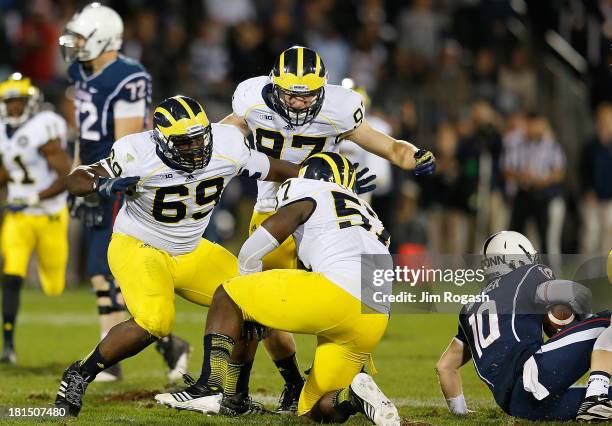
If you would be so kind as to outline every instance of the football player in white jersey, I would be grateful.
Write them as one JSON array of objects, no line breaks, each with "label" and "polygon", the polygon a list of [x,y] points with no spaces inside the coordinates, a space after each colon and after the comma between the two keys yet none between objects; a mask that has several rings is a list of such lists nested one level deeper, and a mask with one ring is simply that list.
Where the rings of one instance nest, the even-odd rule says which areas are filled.
[{"label": "football player in white jersey", "polygon": [[[220,122],[238,126],[245,135],[253,134],[255,149],[270,156],[299,164],[311,155],[324,151],[338,151],[338,142],[349,139],[369,152],[381,156],[402,169],[413,170],[416,175],[434,173],[435,161],[433,154],[405,141],[397,140],[373,128],[364,117],[365,112],[361,96],[352,90],[336,85],[327,84],[327,72],[321,57],[314,51],[306,47],[294,46],[282,52],[276,61],[269,76],[260,76],[245,80],[237,86],[232,100],[233,113]],[[282,338],[264,340],[264,344],[274,362],[282,369],[286,385],[277,412],[295,412],[295,406],[303,382],[295,356],[295,344],[291,336],[285,333]],[[251,233],[268,217],[273,214],[278,183],[258,182],[258,196],[249,228]],[[294,239],[290,237],[264,259],[264,269],[294,268],[298,266]],[[362,193],[374,188],[358,188]],[[283,345],[271,345],[272,341]]]},{"label": "football player in white jersey", "polygon": [[63,118],[51,111],[39,111],[41,96],[39,89],[19,73],[14,73],[0,85],[0,152],[2,160],[0,171],[0,184],[8,184],[8,197],[2,227],[3,280],[2,284],[3,352],[1,361],[16,363],[14,340],[15,322],[19,307],[21,286],[26,275],[31,252],[36,251],[38,262],[38,271],[44,294],[56,297],[63,292],[68,254],[68,214],[66,203],[65,181],[72,160],[65,150],[67,125]]},{"label": "football player in white jersey", "polygon": [[[400,419],[396,408],[380,390],[369,375],[360,371],[369,360],[372,371],[371,353],[384,334],[388,323],[389,305],[363,295],[375,289],[373,283],[362,282],[363,255],[370,255],[376,265],[392,268],[392,260],[388,250],[389,234],[366,202],[358,198],[354,192],[355,170],[349,161],[338,153],[324,152],[309,157],[302,165],[298,178],[290,179],[281,185],[277,194],[278,210],[261,224],[243,245],[239,255],[240,276],[223,283],[217,290],[207,317],[202,375],[208,386],[214,385],[214,377],[227,368],[230,351],[239,339],[243,321],[253,321],[270,328],[317,336],[318,342],[312,367],[299,398],[297,414],[321,423],[346,421],[350,415],[361,412],[378,425],[400,425]],[[262,259],[291,234],[296,238],[300,260],[311,270],[279,269],[262,272]],[[220,413],[233,414],[227,404],[225,396]]]},{"label": "football player in white jersey", "polygon": [[[153,130],[126,136],[114,143],[110,157],[90,166],[80,166],[69,175],[67,183],[70,192],[79,197],[94,192],[108,199],[118,192],[125,192],[126,199],[116,219],[108,254],[111,271],[121,283],[123,296],[132,318],[113,327],[87,358],[71,365],[64,373],[56,399],[56,406],[65,408],[70,416],[78,416],[86,387],[100,371],[139,352],[153,342],[168,335],[173,327],[175,316],[174,293],[200,305],[209,306],[216,287],[224,281],[238,275],[237,258],[225,249],[202,238],[214,208],[230,180],[237,175],[280,181],[297,175],[299,167],[291,163],[270,158],[249,148],[241,132],[233,126],[210,123],[201,105],[190,97],[177,96],[164,100],[154,111]],[[219,393],[214,387],[210,392]]]}]

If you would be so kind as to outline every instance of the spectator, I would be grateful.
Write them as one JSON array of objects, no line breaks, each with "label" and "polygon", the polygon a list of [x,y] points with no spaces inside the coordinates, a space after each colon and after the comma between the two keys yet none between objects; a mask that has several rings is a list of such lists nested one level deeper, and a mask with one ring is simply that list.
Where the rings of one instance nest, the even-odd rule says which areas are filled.
[{"label": "spectator", "polygon": [[59,35],[57,25],[53,20],[53,4],[48,0],[36,0],[29,6],[30,14],[23,22],[20,29],[17,42],[19,47],[16,51],[18,56],[16,69],[41,84],[46,84],[50,82],[55,75],[55,61],[58,50],[57,40]]},{"label": "spectator", "polygon": [[453,254],[460,254],[464,249],[463,244],[467,232],[461,225],[461,215],[459,209],[460,202],[457,185],[461,170],[456,156],[456,152],[458,143],[456,131],[452,125],[446,123],[439,126],[436,137],[435,152],[437,163],[436,173],[433,177],[424,182],[425,190],[430,199],[429,220],[429,227],[430,249],[432,253]]},{"label": "spectator", "polygon": [[517,46],[512,50],[510,62],[501,69],[499,77],[499,88],[501,91],[502,99],[500,107],[505,111],[514,110],[520,108],[528,110],[535,109],[537,102],[537,78],[536,73],[530,62],[529,54],[525,47],[521,46]]},{"label": "spectator", "polygon": [[229,49],[226,46],[226,29],[222,24],[215,22],[207,22],[202,24],[198,38],[192,43],[190,48],[191,66],[193,77],[199,82],[200,90],[210,93],[221,93],[225,88],[225,93],[231,92],[231,84],[229,83],[230,61]]},{"label": "spectator", "polygon": [[350,76],[356,80],[360,81],[365,90],[372,92],[376,90],[378,86],[378,79],[380,78],[381,70],[387,59],[388,54],[386,48],[379,38],[379,26],[372,23],[367,24],[357,33],[355,46],[351,53]]},{"label": "spectator", "polygon": [[590,254],[607,254],[612,248],[612,103],[603,103],[598,107],[596,124],[598,133],[584,146],[581,159],[581,174],[584,194],[582,204],[584,229],[582,234],[581,253]]},{"label": "spectator", "polygon": [[240,82],[244,80],[255,76],[268,74],[274,57],[268,50],[265,41],[265,32],[261,25],[254,22],[245,22],[234,27],[231,33],[230,47],[232,68],[232,75],[234,82]]},{"label": "spectator", "polygon": [[441,19],[432,9],[432,0],[416,0],[412,2],[411,7],[400,14],[398,21],[398,28],[399,32],[398,43],[398,47],[403,55],[416,58],[422,60],[431,65],[437,58],[441,43],[440,39],[442,27],[441,23]]},{"label": "spectator", "polygon": [[460,45],[456,41],[450,40],[445,43],[441,53],[440,61],[428,83],[427,89],[433,103],[435,113],[434,122],[456,120],[459,116],[461,110],[472,98],[469,78],[461,63],[462,50]]},{"label": "spectator", "polygon": [[497,105],[498,89],[498,72],[497,61],[494,50],[488,48],[483,48],[477,52],[471,77],[475,99],[480,100],[484,100],[491,105]]},{"label": "spectator", "polygon": [[565,206],[562,196],[562,182],[565,174],[566,160],[563,151],[554,138],[545,117],[538,113],[529,113],[525,131],[516,131],[509,135],[504,142],[502,158],[503,175],[511,186],[516,188],[516,193],[511,194],[512,206],[510,229],[524,234],[529,218],[535,219],[540,245],[540,251],[550,254],[559,254],[561,250],[561,234],[565,212]]},{"label": "spectator", "polygon": [[468,236],[468,248],[478,250],[482,241],[489,235],[506,227],[502,191],[502,183],[501,173],[499,166],[502,144],[502,139],[497,118],[491,106],[483,101],[473,104],[470,117],[469,131],[460,141],[457,151],[457,159],[460,165],[460,176],[458,182],[458,189],[461,208],[467,216],[467,222],[470,229]]}]

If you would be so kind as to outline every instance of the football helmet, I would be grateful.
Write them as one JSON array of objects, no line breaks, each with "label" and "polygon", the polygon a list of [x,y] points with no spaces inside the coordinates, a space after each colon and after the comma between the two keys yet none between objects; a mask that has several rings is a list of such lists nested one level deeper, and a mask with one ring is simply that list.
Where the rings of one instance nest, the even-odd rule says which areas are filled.
[{"label": "football helmet", "polygon": [[[12,127],[18,127],[39,111],[42,100],[42,96],[40,90],[32,84],[30,79],[25,77],[19,73],[13,73],[8,79],[0,84],[0,119]],[[25,104],[22,112],[16,116],[9,111],[8,101],[16,99],[23,99]]]},{"label": "football helmet", "polygon": [[207,166],[212,155],[212,130],[211,125],[202,106],[195,100],[187,96],[177,95],[161,102],[154,110],[153,121],[154,137],[160,153],[173,168],[190,172]]},{"label": "football helmet", "polygon": [[[292,126],[302,126],[312,121],[322,108],[325,92],[324,87],[327,82],[327,72],[322,60],[316,52],[308,48],[299,46],[294,46],[282,52],[276,61],[270,75],[273,86],[271,97],[272,104],[276,112]],[[299,109],[291,107],[287,102],[287,97],[314,97],[308,106]]]},{"label": "football helmet", "polygon": [[501,231],[487,238],[484,244],[481,253],[483,257],[481,265],[486,277],[491,280],[504,275],[522,266],[530,264],[535,264],[540,262],[540,256],[527,237],[520,233],[513,231]]},{"label": "football helmet", "polygon": [[332,152],[321,152],[307,158],[301,165],[298,176],[303,178],[333,182],[338,184],[350,190],[354,190],[356,179],[356,170],[353,164],[344,156],[338,153]]},{"label": "football helmet", "polygon": [[117,51],[122,47],[124,25],[121,17],[113,9],[96,2],[87,5],[73,16],[66,25],[64,33],[59,39],[59,43],[65,61],[70,62],[77,60],[82,62],[91,61],[107,51]]}]

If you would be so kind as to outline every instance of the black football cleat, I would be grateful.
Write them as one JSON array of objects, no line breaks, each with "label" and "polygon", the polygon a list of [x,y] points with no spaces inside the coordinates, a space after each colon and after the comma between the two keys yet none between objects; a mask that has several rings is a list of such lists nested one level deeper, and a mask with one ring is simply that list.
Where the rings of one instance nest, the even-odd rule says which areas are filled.
[{"label": "black football cleat", "polygon": [[297,411],[299,398],[304,384],[304,379],[298,384],[288,384],[286,383],[282,392],[279,399],[279,404],[275,410],[276,414],[289,415],[297,415]]},{"label": "black football cleat", "polygon": [[156,349],[163,357],[169,369],[167,376],[170,381],[179,381],[188,370],[188,357],[191,351],[191,348],[188,342],[175,335],[171,335],[164,339],[158,341],[156,345]]},{"label": "black football cleat", "polygon": [[59,389],[56,396],[55,403],[55,407],[65,409],[64,416],[77,417],[82,406],[84,395],[88,385],[86,378],[80,373],[80,361],[76,361],[65,370],[62,377]]},{"label": "black football cleat", "polygon": [[252,400],[250,396],[243,394],[239,394],[229,397],[224,395],[221,401],[219,413],[226,416],[233,417],[251,414],[261,414],[272,413],[266,409],[261,403]]},{"label": "black football cleat", "polygon": [[585,398],[580,407],[576,419],[578,422],[593,423],[608,422],[612,422],[612,402],[607,395],[592,395],[592,396]]}]

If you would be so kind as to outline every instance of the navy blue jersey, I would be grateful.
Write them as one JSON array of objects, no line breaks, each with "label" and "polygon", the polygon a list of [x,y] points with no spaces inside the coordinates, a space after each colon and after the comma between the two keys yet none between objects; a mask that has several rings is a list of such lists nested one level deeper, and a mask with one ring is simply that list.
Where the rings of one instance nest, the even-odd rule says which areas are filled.
[{"label": "navy blue jersey", "polygon": [[[69,79],[75,86],[75,114],[77,127],[79,131],[80,149],[80,160],[82,164],[91,164],[109,156],[112,146],[116,139],[114,125],[114,114],[115,104],[119,101],[132,103],[145,100],[145,115],[151,102],[151,93],[152,89],[151,78],[143,66],[135,60],[119,55],[117,59],[106,66],[95,74],[88,73],[79,62],[75,61],[68,68]],[[143,120],[143,130],[147,120]]]},{"label": "navy blue jersey", "polygon": [[490,388],[498,405],[503,408],[507,407],[515,380],[520,376],[524,362],[543,345],[542,322],[546,307],[535,303],[536,288],[542,283],[554,279],[554,273],[546,266],[537,264],[523,266],[489,283],[482,293],[489,295],[489,301],[469,304],[464,307],[459,316],[458,339],[469,346],[478,375]]}]

